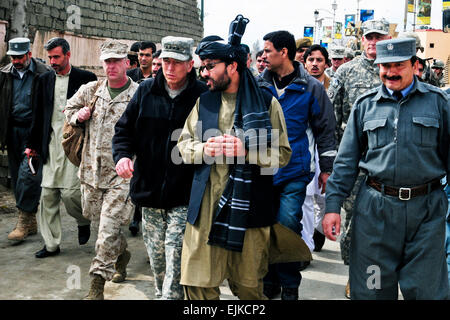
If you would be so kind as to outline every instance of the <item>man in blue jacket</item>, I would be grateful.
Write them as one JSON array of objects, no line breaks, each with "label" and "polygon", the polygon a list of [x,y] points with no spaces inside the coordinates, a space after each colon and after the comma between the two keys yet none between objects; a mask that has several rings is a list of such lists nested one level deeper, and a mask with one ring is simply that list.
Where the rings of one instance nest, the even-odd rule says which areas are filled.
[{"label": "man in blue jacket", "polygon": [[[322,84],[307,73],[301,64],[294,60],[296,49],[294,36],[285,30],[268,33],[264,38],[264,52],[262,57],[267,64],[266,69],[258,79],[260,86],[269,89],[281,104],[284,113],[292,155],[288,165],[278,170],[274,178],[274,184],[280,204],[274,209],[278,211],[278,221],[301,235],[302,227],[302,206],[305,198],[307,185],[312,180],[315,171],[314,148],[316,143],[318,148],[320,170],[319,183],[324,193],[327,179],[331,172],[333,163],[336,153],[334,132],[336,123],[331,103]],[[264,293],[268,298],[272,298],[279,293],[282,286],[282,300],[297,300],[301,278],[299,262],[269,265],[269,271],[264,280]]]}]

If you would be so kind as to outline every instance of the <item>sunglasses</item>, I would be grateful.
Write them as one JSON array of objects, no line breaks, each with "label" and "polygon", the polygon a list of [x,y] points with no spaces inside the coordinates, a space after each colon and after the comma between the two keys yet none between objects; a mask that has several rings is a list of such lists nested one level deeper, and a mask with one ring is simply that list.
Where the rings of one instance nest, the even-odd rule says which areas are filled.
[{"label": "sunglasses", "polygon": [[224,61],[220,61],[218,62],[214,62],[210,63],[200,66],[199,71],[201,72],[205,69],[209,71],[213,69],[216,65],[223,62]]}]

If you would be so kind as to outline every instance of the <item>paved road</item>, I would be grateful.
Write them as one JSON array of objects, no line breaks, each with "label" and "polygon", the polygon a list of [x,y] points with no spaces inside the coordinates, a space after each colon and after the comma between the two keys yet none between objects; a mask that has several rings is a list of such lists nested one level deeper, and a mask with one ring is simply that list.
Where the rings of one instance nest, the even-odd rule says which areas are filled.
[{"label": "paved road", "polygon": [[[44,244],[39,234],[30,237],[22,243],[17,245],[11,244],[7,237],[16,222],[17,213],[10,208],[13,201],[12,196],[8,193],[0,192],[0,268],[1,272],[0,283],[0,300],[37,300],[41,299],[58,300],[78,300],[83,298],[89,290],[90,280],[88,273],[91,260],[95,252],[94,245],[97,234],[94,230],[88,243],[82,246],[78,246],[77,235],[77,228],[73,219],[62,210],[63,236],[60,255],[43,259],[36,259],[33,254],[42,248]],[[302,272],[303,278],[299,292],[300,300],[329,300],[341,299],[345,300],[344,291],[348,273],[348,267],[343,264],[340,256],[338,244],[327,240],[321,252],[312,254],[314,259],[306,270]],[[137,237],[132,237],[128,229],[124,228],[132,255],[128,270],[128,277],[126,282],[119,284],[108,282],[105,287],[105,298],[113,300],[150,300],[154,299],[153,279],[147,259],[145,247],[140,233]],[[236,299],[225,284],[221,287],[221,298],[232,300]]]}]

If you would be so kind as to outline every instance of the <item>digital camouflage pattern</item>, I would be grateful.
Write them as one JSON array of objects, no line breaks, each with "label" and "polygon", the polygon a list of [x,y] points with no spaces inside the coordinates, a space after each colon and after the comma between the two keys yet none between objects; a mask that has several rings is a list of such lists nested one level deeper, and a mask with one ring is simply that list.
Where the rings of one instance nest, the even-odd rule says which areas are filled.
[{"label": "digital camouflage pattern", "polygon": [[134,210],[134,206],[128,196],[129,190],[129,185],[125,184],[115,188],[103,189],[94,188],[86,184],[81,183],[81,187],[83,216],[91,221],[95,228],[98,226],[98,237],[95,246],[96,255],[92,261],[89,273],[101,275],[104,279],[110,281],[115,273],[114,266],[120,254],[124,252],[127,247],[127,242],[125,236],[121,230],[121,226],[128,225],[131,220]]},{"label": "digital camouflage pattern", "polygon": [[[325,71],[325,73],[330,79],[333,78],[336,73],[335,70],[334,72],[332,67],[328,67],[330,68],[325,69],[324,73]],[[341,66],[342,68],[342,65]]]},{"label": "digital camouflage pattern", "polygon": [[187,206],[179,206],[169,210],[149,208],[144,207],[142,213],[142,231],[144,240],[150,260],[150,264],[155,281],[155,297],[165,300],[179,300],[184,298],[183,288],[180,284],[181,268],[181,254],[184,235],[187,217]]},{"label": "digital camouflage pattern", "polygon": [[389,33],[389,26],[390,28],[389,22],[385,19],[384,18],[380,20],[368,20],[363,23],[361,27],[363,31],[364,36],[370,33],[378,33],[384,35],[390,34]]},{"label": "digital camouflage pattern", "polygon": [[[340,144],[353,105],[360,95],[377,86],[381,85],[381,80],[379,76],[379,67],[373,64],[374,60],[368,59],[364,52],[363,54],[340,66],[331,82],[328,91],[328,95],[333,104],[336,118],[336,139]],[[349,265],[349,254],[351,227],[351,220],[353,212],[353,207],[355,199],[364,176],[360,174],[350,195],[343,203],[343,207],[346,212],[343,234],[341,240],[341,255],[345,265]]]},{"label": "digital camouflage pattern", "polygon": [[94,90],[97,82],[94,81],[82,86],[72,98],[68,100],[65,109],[66,120],[72,125],[77,125],[77,114],[78,110],[89,104],[94,94],[99,96],[90,119],[84,122],[86,126],[81,163],[78,174],[81,182],[89,185],[95,188],[109,188],[123,184],[129,184],[129,179],[124,179],[118,176],[115,170],[115,165],[112,154],[112,138],[114,134],[114,126],[125,110],[129,102],[137,89],[138,84],[134,82],[131,83],[128,89],[122,92],[112,101],[105,80],[99,87],[95,93]]},{"label": "digital camouflage pattern", "polygon": [[349,265],[349,257],[351,238],[351,222],[353,214],[353,206],[360,188],[361,183],[365,180],[365,175],[360,174],[357,179],[349,197],[344,200],[343,204],[343,208],[346,213],[345,218],[344,227],[342,231],[342,236],[340,242],[341,253],[341,257],[345,265]]},{"label": "digital camouflage pattern", "polygon": [[340,142],[344,131],[352,108],[358,96],[377,86],[381,85],[381,80],[379,76],[379,67],[373,64],[374,60],[368,59],[364,52],[363,54],[340,66],[336,72],[332,80],[328,90],[328,95],[333,105],[336,118],[336,137],[339,144]]}]

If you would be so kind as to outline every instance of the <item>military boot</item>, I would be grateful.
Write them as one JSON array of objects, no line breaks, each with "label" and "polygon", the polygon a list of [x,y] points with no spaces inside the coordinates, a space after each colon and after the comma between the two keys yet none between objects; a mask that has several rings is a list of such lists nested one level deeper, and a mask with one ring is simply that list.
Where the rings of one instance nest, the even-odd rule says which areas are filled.
[{"label": "military boot", "polygon": [[130,252],[126,249],[118,258],[116,263],[115,266],[116,271],[111,281],[115,283],[119,283],[125,281],[125,279],[127,275],[126,268],[131,256]]},{"label": "military boot", "polygon": [[29,213],[19,210],[19,214],[18,221],[14,229],[8,236],[9,240],[19,241],[23,241],[28,235],[32,235],[37,233],[37,229],[36,214],[34,213]]},{"label": "military boot", "polygon": [[92,278],[90,290],[88,294],[84,299],[85,300],[104,300],[104,290],[105,280],[102,276],[95,274],[94,274],[93,278]]}]

